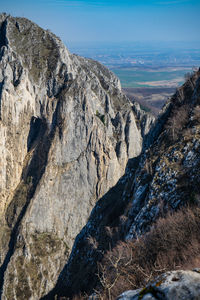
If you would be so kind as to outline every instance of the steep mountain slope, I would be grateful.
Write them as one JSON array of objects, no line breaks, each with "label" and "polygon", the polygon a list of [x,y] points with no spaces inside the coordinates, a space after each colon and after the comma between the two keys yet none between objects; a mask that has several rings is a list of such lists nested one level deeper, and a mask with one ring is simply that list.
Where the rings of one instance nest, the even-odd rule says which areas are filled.
[{"label": "steep mountain slope", "polygon": [[[117,242],[124,240],[136,240],[150,230],[159,217],[165,217],[169,212],[173,212],[184,206],[199,206],[200,164],[200,70],[194,73],[169,101],[145,140],[142,156],[129,161],[125,174],[119,181],[97,204],[91,214],[88,222],[76,239],[69,261],[61,273],[55,289],[44,299],[49,299],[55,295],[71,297],[76,294],[85,292],[90,294],[99,289],[105,289],[106,284],[111,287],[117,278],[116,268],[112,268],[120,258],[113,255],[112,252]],[[106,275],[112,278],[103,286],[99,287],[99,282],[105,280]],[[156,259],[159,254],[159,247],[154,250]],[[108,251],[112,251],[109,259],[104,259]],[[148,248],[146,253],[151,257],[152,253]],[[194,238],[190,233],[187,239],[191,243],[189,237]],[[170,236],[170,230],[165,236]],[[129,259],[123,263],[129,264]],[[98,267],[101,262],[100,273]],[[199,249],[199,240],[196,248]],[[174,246],[182,249],[180,245]],[[182,234],[181,229],[178,234]],[[169,241],[169,251],[171,246]]]},{"label": "steep mountain slope", "polygon": [[148,229],[148,225],[152,223],[161,213],[165,213],[170,210],[174,210],[187,203],[191,203],[197,201],[200,191],[199,192],[200,176],[199,172],[200,162],[200,70],[190,76],[182,88],[179,88],[168,104],[164,112],[155,124],[150,133],[146,143],[149,147],[145,152],[140,163],[140,167],[137,172],[133,183],[134,187],[132,198],[132,207],[129,211],[128,219],[128,238],[132,238],[136,234],[140,234]]},{"label": "steep mountain slope", "polygon": [[2,299],[38,299],[47,293],[55,284],[59,273],[68,259],[75,237],[86,223],[90,213],[97,200],[101,197],[113,186],[124,173],[128,160],[139,155],[142,147],[142,138],[147,132],[153,119],[148,117],[127,99],[121,91],[120,82],[111,72],[97,62],[70,54],[59,38],[50,32],[42,29],[25,18],[14,18],[3,13],[0,17],[0,177],[0,264],[0,286]]}]

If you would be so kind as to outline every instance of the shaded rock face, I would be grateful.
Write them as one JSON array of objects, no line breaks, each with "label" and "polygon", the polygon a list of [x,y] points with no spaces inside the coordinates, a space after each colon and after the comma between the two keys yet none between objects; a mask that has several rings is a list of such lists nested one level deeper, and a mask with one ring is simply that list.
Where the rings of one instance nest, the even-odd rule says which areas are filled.
[{"label": "shaded rock face", "polygon": [[71,296],[80,292],[93,294],[96,287],[99,287],[98,268],[98,263],[101,262],[106,252],[114,248],[117,242],[121,240],[133,240],[149,231],[156,220],[160,217],[164,217],[168,212],[176,210],[185,205],[199,205],[200,194],[199,190],[200,178],[199,174],[200,160],[200,69],[190,77],[182,87],[178,90],[165,107],[145,139],[143,143],[143,151],[140,156],[129,161],[125,173],[114,187],[99,200],[94,208],[86,225],[77,237],[69,260],[60,275],[55,289],[45,299],[50,299],[53,295],[66,296]]},{"label": "shaded rock face", "polygon": [[199,174],[200,160],[200,85],[200,70],[190,77],[183,86],[179,89],[166,106],[163,112],[159,117],[150,131],[145,142],[145,152],[142,156],[139,167],[136,172],[132,187],[133,192],[131,196],[131,207],[128,212],[127,230],[127,234],[126,238],[131,239],[148,231],[156,219],[160,216],[164,215],[169,211],[173,211],[186,204],[199,204],[199,190],[200,178]]},{"label": "shaded rock face", "polygon": [[141,121],[139,109],[134,107],[122,93],[119,80],[108,70],[97,62],[72,55],[55,35],[42,29],[25,18],[14,18],[3,13],[0,17],[0,169],[0,248],[1,254],[0,261],[1,299],[38,299],[53,288],[60,272],[67,260],[75,238],[85,224],[94,205],[118,180],[124,173],[128,160],[139,155],[142,147],[142,139],[152,122],[152,118],[143,116]]},{"label": "shaded rock face", "polygon": [[120,300],[137,300],[141,299],[148,300],[154,300],[158,299],[163,300],[186,300],[199,299],[200,291],[200,274],[198,270],[194,271],[174,271],[164,274],[158,278],[152,283],[148,285],[143,289],[130,291],[125,292],[116,299]]}]

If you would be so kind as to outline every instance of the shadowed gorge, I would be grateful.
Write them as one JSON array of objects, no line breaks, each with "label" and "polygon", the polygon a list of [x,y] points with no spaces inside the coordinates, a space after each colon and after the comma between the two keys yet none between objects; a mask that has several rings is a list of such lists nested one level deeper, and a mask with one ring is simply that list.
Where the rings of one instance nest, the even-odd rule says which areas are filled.
[{"label": "shadowed gorge", "polygon": [[[0,288],[2,300],[41,299],[84,299],[90,296],[96,299],[116,299],[124,291],[125,299],[140,300],[148,294],[154,299],[181,299],[185,288],[191,296],[188,300],[199,296],[199,269],[191,271],[199,266],[199,247],[198,228],[199,224],[200,140],[200,69],[186,76],[186,81],[167,102],[156,119],[151,115],[142,110],[137,102],[131,102],[122,91],[119,79],[110,71],[98,62],[70,53],[61,40],[48,30],[44,30],[26,18],[17,18],[1,13],[0,19],[1,56],[0,61],[0,203]],[[179,295],[173,295],[175,281]],[[186,252],[184,241],[188,238],[189,245]],[[163,276],[159,281],[154,281],[156,275]],[[125,289],[132,290],[130,299]]]}]

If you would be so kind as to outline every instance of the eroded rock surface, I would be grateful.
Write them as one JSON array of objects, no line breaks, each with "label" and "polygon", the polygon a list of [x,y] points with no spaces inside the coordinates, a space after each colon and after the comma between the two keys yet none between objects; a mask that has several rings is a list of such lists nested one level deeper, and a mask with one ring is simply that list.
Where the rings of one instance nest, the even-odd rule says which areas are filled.
[{"label": "eroded rock surface", "polygon": [[85,224],[96,201],[112,187],[124,173],[128,160],[137,156],[141,153],[142,141],[153,119],[144,117],[142,123],[138,117],[140,111],[134,107],[121,91],[120,83],[113,73],[97,62],[70,54],[60,39],[50,32],[42,29],[25,18],[14,18],[3,13],[0,17],[0,165],[0,217],[1,227],[0,232],[1,270],[0,274],[2,299],[38,299],[49,291],[55,285],[58,275],[67,260],[75,238]]},{"label": "eroded rock surface", "polygon": [[143,289],[130,291],[125,292],[116,299],[119,300],[137,300],[141,299],[146,300],[158,300],[156,299],[163,300],[191,300],[195,299],[195,300],[199,299],[200,293],[200,274],[198,270],[194,271],[174,271],[164,274],[158,278],[153,283],[149,284]]},{"label": "eroded rock surface", "polygon": [[143,151],[140,157],[130,160],[125,173],[114,187],[97,202],[86,225],[77,237],[69,260],[60,275],[56,287],[45,299],[49,299],[55,295],[64,296],[70,296],[86,292],[91,295],[95,292],[96,286],[101,296],[101,288],[99,282],[98,264],[102,262],[107,252],[115,248],[117,242],[121,241],[134,240],[148,232],[160,217],[164,217],[170,212],[174,212],[185,205],[190,206],[199,205],[199,191],[200,177],[199,172],[200,162],[200,71],[198,69],[175,94],[166,105],[144,141],[143,146]]}]

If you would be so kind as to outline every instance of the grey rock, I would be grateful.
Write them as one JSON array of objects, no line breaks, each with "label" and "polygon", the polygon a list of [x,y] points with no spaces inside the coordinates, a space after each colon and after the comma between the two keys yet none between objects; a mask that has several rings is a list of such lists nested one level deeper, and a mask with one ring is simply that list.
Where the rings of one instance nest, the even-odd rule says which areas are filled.
[{"label": "grey rock", "polygon": [[136,290],[132,290],[126,291],[120,295],[117,299],[118,300],[132,300],[134,297],[135,296],[139,295],[138,294],[141,290],[142,289],[138,289]]},{"label": "grey rock", "polygon": [[[154,124],[153,128],[143,140],[143,150],[140,156],[129,161],[125,173],[114,187],[98,201],[94,208],[86,225],[76,238],[70,258],[60,274],[57,284],[53,292],[58,293],[62,290],[65,296],[78,291],[86,291],[95,286],[97,280],[96,275],[98,272],[98,263],[102,261],[105,253],[114,247],[118,241],[124,238],[127,240],[134,240],[149,231],[152,227],[155,221],[161,216],[165,216],[169,210],[177,209],[185,204],[190,203],[191,195],[191,186],[194,192],[198,193],[199,172],[198,168],[200,161],[198,141],[200,137],[198,132],[199,122],[195,125],[190,123],[188,126],[193,126],[197,135],[189,137],[189,141],[185,139],[185,135],[180,133],[179,139],[171,142],[170,147],[167,143],[168,139],[166,127],[165,126],[168,119],[172,116],[175,104],[173,102],[184,105],[184,101],[194,101],[190,108],[194,110],[199,101],[199,81],[199,72],[194,75],[193,81],[194,85],[188,87],[187,83],[181,87],[166,106],[161,114]],[[114,123],[119,134],[123,130],[119,122],[122,116],[119,112],[115,118]],[[179,103],[179,94],[182,95],[182,104]],[[119,233],[117,237],[115,236],[116,228]],[[191,169],[191,165],[197,166]],[[183,181],[181,176],[185,176]]]},{"label": "grey rock", "polygon": [[161,276],[154,282],[148,285],[144,289],[129,291],[125,292],[116,299],[121,300],[137,300],[141,299],[148,300],[158,300],[156,299],[165,300],[191,300],[196,299],[196,300],[200,298],[200,273],[192,271],[171,271]]},{"label": "grey rock", "polygon": [[173,113],[175,103],[182,100],[182,105],[190,99],[191,111],[193,111],[198,104],[200,94],[199,89],[200,84],[199,71],[193,75],[193,85],[189,87],[187,82],[183,85],[166,105],[144,140],[143,151],[138,169],[136,171],[132,186],[132,194],[129,201],[133,201],[128,213],[127,228],[128,228],[127,239],[131,239],[148,231],[158,217],[168,212],[169,208],[176,209],[191,200],[191,189],[198,198],[199,166],[200,161],[199,150],[199,123],[189,124],[187,129],[190,133],[189,137],[184,131],[180,133],[179,139],[168,145],[168,140],[167,131],[165,125],[167,121]]},{"label": "grey rock", "polygon": [[[124,173],[128,160],[139,155],[142,147],[142,130],[147,132],[151,122],[145,122],[141,127],[130,102],[122,92],[118,78],[106,68],[97,62],[70,54],[62,42],[52,33],[43,29],[24,18],[15,18],[1,13],[0,18],[0,136],[0,203],[1,241],[1,259],[4,281],[2,299],[37,299],[49,291],[54,286],[58,276],[67,260],[75,238],[85,224],[96,202],[114,185]],[[9,234],[11,241],[9,245]]]}]

